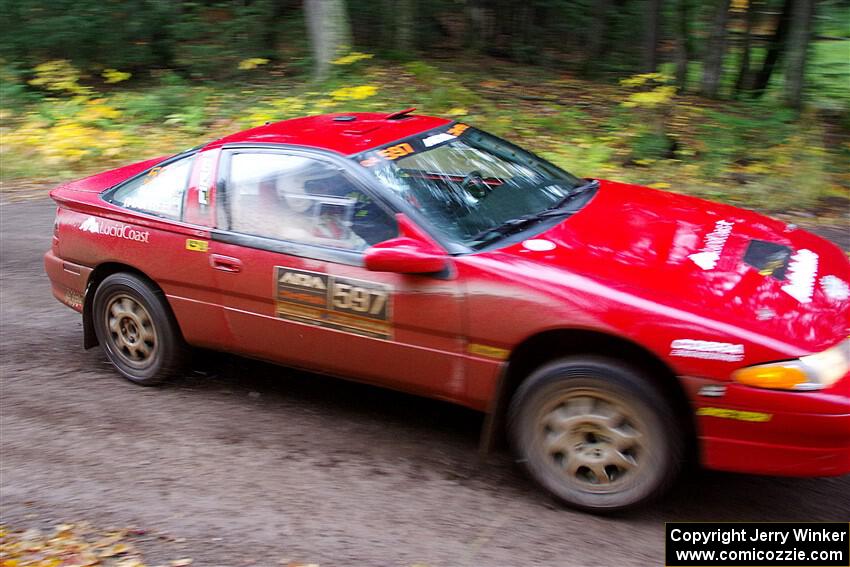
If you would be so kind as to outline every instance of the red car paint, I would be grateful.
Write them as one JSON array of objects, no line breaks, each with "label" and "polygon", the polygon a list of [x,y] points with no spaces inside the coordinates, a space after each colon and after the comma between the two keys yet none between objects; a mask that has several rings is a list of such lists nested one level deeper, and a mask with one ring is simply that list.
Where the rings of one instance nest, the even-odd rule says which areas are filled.
[{"label": "red car paint", "polygon": [[[850,330],[850,299],[830,297],[816,280],[803,303],[782,288],[786,283],[764,275],[740,260],[752,238],[816,253],[818,274],[850,282],[850,264],[842,251],[819,237],[750,211],[646,188],[601,180],[597,195],[579,212],[530,240],[476,253],[448,255],[423,227],[401,214],[399,240],[367,249],[360,266],[259,249],[216,240],[217,178],[221,151],[230,147],[280,145],[314,148],[350,156],[451,123],[435,117],[354,114],[354,121],[338,121],[334,115],[296,119],[248,130],[210,143],[197,153],[185,197],[182,221],[172,221],[118,207],[100,198],[104,191],[161,161],[149,160],[57,187],[51,194],[58,204],[56,237],[44,260],[56,298],[82,313],[92,296],[88,283],[93,270],[111,263],[132,266],[162,287],[187,343],[343,376],[455,402],[484,412],[496,407],[500,374],[520,345],[543,333],[566,329],[615,336],[651,354],[677,376],[691,407],[702,463],[711,468],[764,474],[835,475],[850,472],[850,374],[828,389],[811,392],[765,390],[733,383],[731,373],[744,366],[789,359],[822,351],[846,339]],[[276,268],[280,267],[365,281],[392,288],[391,335],[377,338],[275,318]],[[741,351],[725,360],[676,356],[673,346],[684,339],[739,345]],[[379,271],[393,264],[415,273],[444,267],[441,277]],[[721,240],[720,248],[704,269],[692,256],[708,252]],[[725,386],[721,397],[703,396],[704,386]],[[98,234],[81,230],[85,222],[98,222]],[[203,242],[204,250],[193,249],[190,240]]]},{"label": "red car paint", "polygon": [[[206,149],[216,148],[234,144],[260,144],[264,143],[285,144],[326,149],[345,155],[352,155],[450,123],[450,121],[442,118],[414,115],[403,115],[393,119],[385,114],[371,113],[357,113],[349,115],[334,114],[299,118],[265,125],[237,133],[212,142]],[[357,119],[352,121],[333,120],[342,116],[351,116]]]}]

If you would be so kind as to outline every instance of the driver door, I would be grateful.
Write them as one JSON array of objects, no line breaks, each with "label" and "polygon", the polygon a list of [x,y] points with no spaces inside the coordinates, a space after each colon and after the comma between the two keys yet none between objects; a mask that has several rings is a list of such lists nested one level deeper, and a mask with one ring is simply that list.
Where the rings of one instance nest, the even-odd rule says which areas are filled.
[{"label": "driver door", "polygon": [[337,161],[318,153],[239,148],[222,152],[222,197],[219,201],[218,227],[211,245],[212,264],[235,349],[243,354],[336,375],[348,376],[423,394],[454,399],[464,396],[462,321],[462,297],[456,280],[427,276],[368,271],[363,265],[363,252],[368,246],[398,235],[395,220]]}]

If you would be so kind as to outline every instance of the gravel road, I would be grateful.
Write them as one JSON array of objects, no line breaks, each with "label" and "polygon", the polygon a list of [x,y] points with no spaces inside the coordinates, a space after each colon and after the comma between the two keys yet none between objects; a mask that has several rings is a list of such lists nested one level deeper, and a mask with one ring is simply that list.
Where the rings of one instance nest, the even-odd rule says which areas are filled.
[{"label": "gravel road", "polygon": [[407,566],[522,565],[663,565],[663,522],[677,520],[847,520],[850,515],[850,479],[786,479],[690,471],[668,499],[637,513],[604,519],[559,508],[519,473],[504,453],[480,460],[475,451],[482,416],[451,405],[223,355],[200,353],[192,371],[175,383],[156,389],[138,387],[117,377],[98,350],[81,350],[81,317],[52,299],[40,257],[49,246],[54,207],[46,199],[0,205],[0,378],[0,511],[2,522],[17,528],[47,527],[60,522],[87,521],[102,528],[136,526],[141,530],[135,542],[151,565],[179,557],[193,557],[195,565],[277,565],[283,560],[333,565]]}]

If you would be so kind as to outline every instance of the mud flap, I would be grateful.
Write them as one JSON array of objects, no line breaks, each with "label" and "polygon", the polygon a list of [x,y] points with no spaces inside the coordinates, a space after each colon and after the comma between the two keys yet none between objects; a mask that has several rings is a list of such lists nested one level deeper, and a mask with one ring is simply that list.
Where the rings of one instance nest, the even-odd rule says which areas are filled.
[{"label": "mud flap", "polygon": [[83,349],[90,349],[99,345],[99,344],[94,327],[92,310],[93,296],[93,290],[90,285],[86,292],[82,314],[83,320]]},{"label": "mud flap", "polygon": [[501,365],[498,375],[495,393],[491,400],[483,422],[479,442],[479,456],[483,458],[497,448],[505,440],[505,419],[507,407],[509,400],[507,389],[508,363],[506,362]]}]

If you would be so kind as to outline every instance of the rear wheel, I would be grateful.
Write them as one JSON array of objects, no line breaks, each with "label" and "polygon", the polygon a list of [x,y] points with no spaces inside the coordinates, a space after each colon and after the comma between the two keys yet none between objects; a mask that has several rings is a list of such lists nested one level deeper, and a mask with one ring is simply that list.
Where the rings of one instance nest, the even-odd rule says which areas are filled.
[{"label": "rear wheel", "polygon": [[636,371],[619,363],[601,358],[583,357],[564,359],[545,365],[530,375],[517,391],[511,402],[508,419],[510,439],[514,453],[533,478],[551,493],[568,505],[595,512],[614,511],[636,506],[660,494],[673,482],[680,465],[682,435],[670,407],[651,384]]},{"label": "rear wheel", "polygon": [[94,295],[93,314],[94,325],[98,340],[110,361],[123,376],[133,382],[142,385],[156,385],[177,374],[182,368],[185,357],[185,347],[172,315],[161,293],[135,274],[119,273],[108,276],[97,288]]}]

